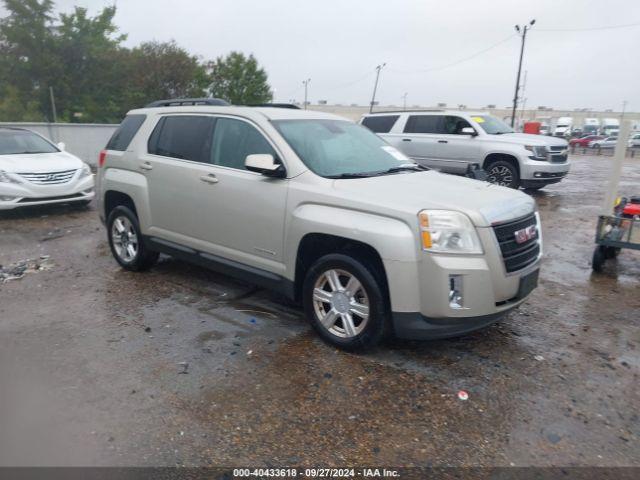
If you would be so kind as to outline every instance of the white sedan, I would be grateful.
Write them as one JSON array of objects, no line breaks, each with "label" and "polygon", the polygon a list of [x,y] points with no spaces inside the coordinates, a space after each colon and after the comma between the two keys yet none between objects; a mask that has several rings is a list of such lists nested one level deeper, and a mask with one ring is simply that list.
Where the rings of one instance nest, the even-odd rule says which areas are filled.
[{"label": "white sedan", "polygon": [[614,148],[618,140],[618,137],[610,137],[612,136],[602,139],[589,142],[589,147],[592,148],[602,148],[600,149]]},{"label": "white sedan", "polygon": [[89,166],[73,155],[64,151],[64,144],[55,145],[43,137],[27,129],[7,128],[0,127],[0,210],[8,210],[24,206],[74,202],[87,205],[94,197],[94,178]]}]

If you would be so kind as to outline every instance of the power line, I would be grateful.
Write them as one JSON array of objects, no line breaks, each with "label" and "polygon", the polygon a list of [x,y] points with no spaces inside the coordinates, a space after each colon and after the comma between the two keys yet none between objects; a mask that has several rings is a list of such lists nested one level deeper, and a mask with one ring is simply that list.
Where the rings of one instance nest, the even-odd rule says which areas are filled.
[{"label": "power line", "polygon": [[397,73],[423,73],[442,70],[448,68],[452,67],[473,59],[505,43],[515,37],[518,34],[512,34],[500,41],[490,46],[467,57],[461,59],[455,62],[437,67],[428,68],[419,70],[404,70],[390,69],[388,70]]},{"label": "power line", "polygon": [[640,26],[640,21],[635,23],[623,24],[618,25],[604,26],[597,27],[577,28],[569,28],[547,29],[537,29],[537,31],[554,32],[575,32],[584,31],[607,30],[612,29],[627,28],[631,27]]}]

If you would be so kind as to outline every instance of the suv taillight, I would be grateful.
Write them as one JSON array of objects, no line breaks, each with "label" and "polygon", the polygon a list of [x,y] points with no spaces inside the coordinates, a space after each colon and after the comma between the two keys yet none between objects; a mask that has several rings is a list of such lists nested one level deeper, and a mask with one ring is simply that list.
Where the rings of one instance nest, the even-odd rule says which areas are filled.
[{"label": "suv taillight", "polygon": [[106,150],[102,150],[99,154],[98,165],[99,168],[102,168],[104,165],[107,153]]}]

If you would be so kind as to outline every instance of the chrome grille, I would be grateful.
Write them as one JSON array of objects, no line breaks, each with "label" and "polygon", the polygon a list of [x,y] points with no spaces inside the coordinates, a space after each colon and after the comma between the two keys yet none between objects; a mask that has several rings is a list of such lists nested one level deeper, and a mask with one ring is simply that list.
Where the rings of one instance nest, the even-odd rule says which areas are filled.
[{"label": "chrome grille", "polygon": [[18,173],[19,176],[31,183],[42,185],[46,185],[61,184],[69,182],[73,177],[77,171],[75,168],[74,170],[70,170],[58,172],[38,173]]},{"label": "chrome grille", "polygon": [[536,262],[540,255],[541,250],[540,245],[540,232],[538,231],[535,237],[528,240],[520,244],[516,242],[515,232],[530,226],[537,225],[537,220],[535,214],[532,214],[517,220],[495,225],[493,227],[502,255],[506,271],[510,273],[518,271]]},{"label": "chrome grille", "polygon": [[566,146],[549,146],[548,149],[549,153],[548,158],[551,163],[564,163],[567,161],[568,147]]}]

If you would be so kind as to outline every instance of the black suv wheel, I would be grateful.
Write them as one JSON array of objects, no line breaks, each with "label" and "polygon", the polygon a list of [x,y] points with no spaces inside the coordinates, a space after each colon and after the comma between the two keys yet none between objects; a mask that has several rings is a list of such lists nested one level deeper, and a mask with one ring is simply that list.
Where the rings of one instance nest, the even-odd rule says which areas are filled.
[{"label": "black suv wheel", "polygon": [[495,160],[486,166],[487,177],[487,181],[491,183],[512,188],[519,188],[520,180],[517,168],[510,162],[503,160]]}]

